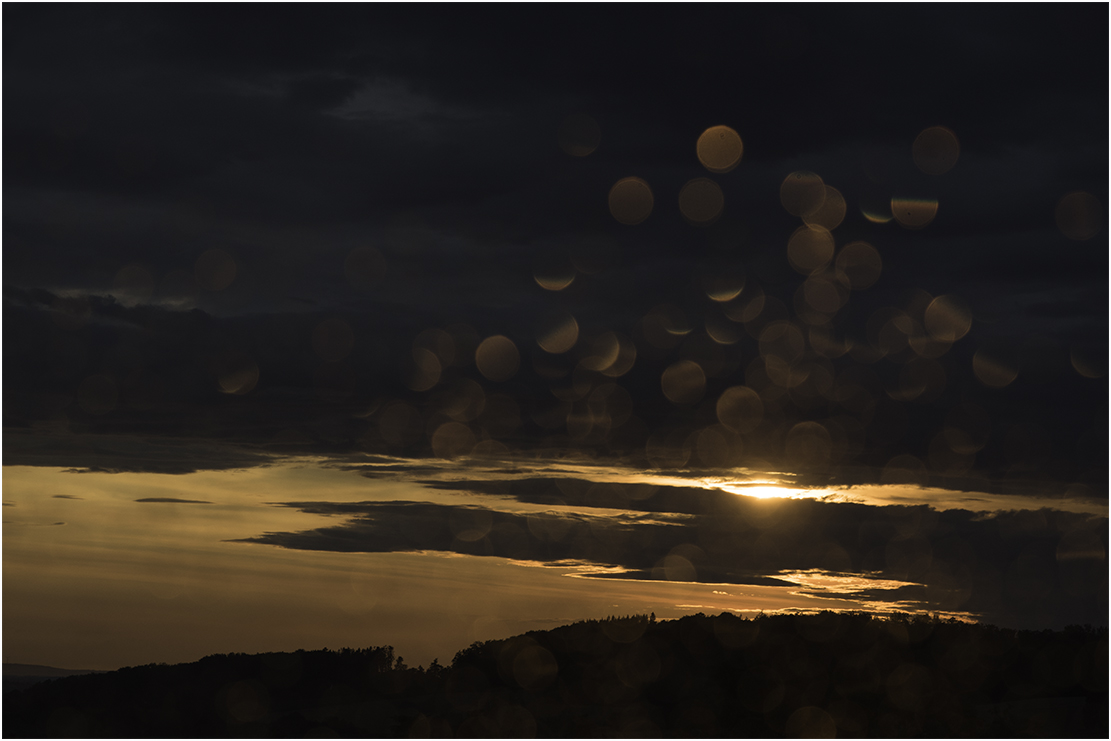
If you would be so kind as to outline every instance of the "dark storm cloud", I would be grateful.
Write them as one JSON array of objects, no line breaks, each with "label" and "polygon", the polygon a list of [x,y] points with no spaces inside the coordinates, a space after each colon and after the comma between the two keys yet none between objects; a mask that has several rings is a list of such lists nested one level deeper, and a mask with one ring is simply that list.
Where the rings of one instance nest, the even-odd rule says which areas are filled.
[{"label": "dark storm cloud", "polygon": [[[832,463],[881,467],[898,454],[911,454],[950,477],[965,472],[934,444],[951,407],[971,402],[992,415],[990,442],[975,454],[974,469],[993,476],[1037,476],[1101,484],[1106,480],[1106,393],[1104,380],[1078,376],[1075,357],[1106,358],[1106,230],[1084,242],[1064,238],[1053,220],[1058,199],[1084,189],[1106,204],[1106,17],[1100,6],[986,8],[743,6],[692,8],[439,8],[433,13],[401,7],[5,7],[5,462],[37,462],[101,470],[190,470],[259,464],[280,453],[428,452],[444,417],[433,397],[458,380],[473,380],[515,404],[517,425],[467,419],[477,439],[492,437],[511,447],[590,448],[609,454],[643,452],[656,436],[702,465],[689,436],[717,423],[712,403],[727,386],[754,383],[761,319],[735,345],[715,346],[702,327],[721,313],[703,292],[703,277],[734,266],[794,316],[801,277],[784,259],[785,241],[798,223],[779,205],[778,186],[792,170],[811,169],[843,192],[850,207],[836,241],[869,240],[884,258],[882,279],[837,314],[834,332],[863,346],[876,340],[867,323],[877,309],[906,305],[908,289],[963,296],[974,314],[971,333],[929,369],[946,384],[936,397],[896,402],[903,364],[844,356],[829,363],[832,377],[865,369],[872,402],[848,410],[794,390],[775,398],[775,420],[739,442],[749,458],[778,462],[793,424],[817,419],[833,431]],[[586,404],[568,391],[586,346],[604,331],[621,331],[637,345],[637,363],[618,383],[634,403],[629,421],[603,436],[575,436],[565,422]],[[741,167],[715,178],[725,194],[725,215],[711,227],[692,227],[675,208],[682,184],[706,173],[693,156],[695,138],[710,124],[736,127],[746,142]],[[474,331],[430,392],[406,389],[413,340],[421,330],[466,322]],[[922,232],[868,223],[858,209],[862,198],[937,197],[938,217]],[[909,145],[924,126],[951,126],[962,143],[958,165],[946,176],[925,176],[910,162]],[[607,212],[606,194],[616,180],[633,173],[649,180],[657,205],[643,226],[623,227]],[[469,361],[476,341],[495,333],[510,336],[521,352],[520,371],[508,384],[490,386]],[[537,288],[532,269],[539,254],[613,255],[556,295]],[[700,406],[677,406],[660,395],[661,371],[681,358],[698,360],[709,377]],[[664,301],[679,307],[694,331],[673,348],[654,348],[638,334],[641,317]],[[536,347],[536,321],[556,307],[576,316],[582,336],[574,352],[550,357]],[[572,158],[559,149],[556,132],[564,116],[580,110],[595,116],[602,146],[587,158]],[[1013,359],[1019,377],[1004,389],[985,388],[970,372],[975,352],[985,348]],[[315,352],[314,331],[336,317],[353,330],[353,348],[337,361]],[[242,394],[221,393],[221,370],[238,350],[258,367],[257,385]],[[232,260],[235,276],[226,287],[204,286],[197,259],[214,248]],[[350,251],[371,246],[382,257],[374,275],[351,278]],[[56,321],[74,294],[85,296],[83,322]]]},{"label": "dark storm cloud", "polygon": [[[819,569],[839,575],[864,574],[918,584],[891,591],[864,589],[853,596],[892,602],[911,600],[935,609],[969,611],[997,624],[1024,626],[1062,625],[1072,622],[1101,623],[1106,617],[1107,519],[1052,510],[998,512],[990,515],[959,510],[936,512],[925,506],[871,506],[803,500],[763,500],[663,487],[645,498],[625,500],[635,512],[617,513],[612,509],[572,513],[559,511],[507,513],[474,506],[403,502],[291,502],[280,504],[310,514],[346,517],[344,523],[297,532],[266,533],[243,541],[307,550],[378,552],[432,550],[551,563],[567,561],[628,569],[626,577],[698,581],[706,583],[771,584],[778,572]],[[600,494],[583,501],[587,507],[619,507],[623,502]],[[543,504],[563,504],[538,495]],[[537,489],[537,482],[521,482],[529,489]],[[652,502],[663,493],[666,501]]]}]

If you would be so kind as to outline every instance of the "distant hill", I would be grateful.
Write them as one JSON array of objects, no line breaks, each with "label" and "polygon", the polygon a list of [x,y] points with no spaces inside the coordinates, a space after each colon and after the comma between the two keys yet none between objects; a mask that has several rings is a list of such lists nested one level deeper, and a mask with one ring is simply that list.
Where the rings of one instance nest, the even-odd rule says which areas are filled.
[{"label": "distant hill", "polygon": [[4,734],[11,737],[294,737],[527,736],[572,737],[642,736],[1057,737],[1108,738],[1108,629],[1073,626],[1062,631],[1014,631],[980,624],[839,614],[761,616],[750,621],[725,613],[716,617],[697,615],[659,623],[647,615],[585,622],[472,645],[456,654],[450,666],[407,668],[391,647],[210,656],[189,664],[132,667],[102,674],[63,677],[4,696]]},{"label": "distant hill", "polygon": [[95,670],[72,670],[40,665],[11,663],[3,663],[3,693],[7,693],[13,690],[23,689],[48,679],[77,675],[103,673]]}]

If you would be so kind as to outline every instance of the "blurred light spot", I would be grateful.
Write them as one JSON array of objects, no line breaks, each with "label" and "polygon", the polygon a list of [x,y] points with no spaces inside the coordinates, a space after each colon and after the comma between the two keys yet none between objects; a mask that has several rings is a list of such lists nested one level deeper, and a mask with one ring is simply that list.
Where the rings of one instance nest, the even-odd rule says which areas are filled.
[{"label": "blurred light spot", "polygon": [[666,368],[661,377],[661,385],[664,395],[671,401],[678,404],[693,404],[700,400],[705,392],[706,376],[701,366],[691,360],[681,360]]},{"label": "blurred light spot", "polygon": [[911,229],[920,229],[932,222],[936,216],[938,208],[937,199],[905,198],[892,197],[891,202],[891,211],[895,219],[901,226]]},{"label": "blurred light spot", "polygon": [[928,470],[925,464],[913,455],[901,454],[891,458],[884,468],[881,477],[881,482],[885,484],[907,484],[925,486],[928,482]]},{"label": "blurred light spot", "polygon": [[893,218],[891,211],[891,204],[889,198],[874,193],[865,195],[860,198],[860,210],[863,216],[871,223],[883,224],[891,222]]},{"label": "blurred light spot", "polygon": [[314,388],[317,398],[326,403],[337,404],[348,401],[355,392],[358,385],[358,377],[354,369],[350,364],[343,362],[322,362],[314,371]]},{"label": "blurred light spot", "polygon": [[959,157],[960,147],[956,135],[949,129],[942,126],[934,126],[923,130],[916,138],[912,146],[912,156],[915,163],[922,172],[932,175],[941,175],[954,167]]},{"label": "blurred light spot", "polygon": [[811,327],[808,332],[808,337],[811,346],[815,353],[825,358],[839,358],[849,351],[851,343],[844,339],[837,339],[828,325]]},{"label": "blurred light spot", "polygon": [[493,525],[493,513],[489,510],[483,508],[462,506],[454,508],[449,514],[448,525],[454,536],[460,540],[467,542],[477,542],[488,535]]},{"label": "blurred light spot", "polygon": [[618,222],[628,225],[635,225],[644,221],[651,213],[654,202],[653,194],[647,182],[637,177],[628,177],[620,180],[611,188],[608,198],[609,208],[613,216]]},{"label": "blurred light spot", "polygon": [[257,384],[259,377],[259,368],[253,359],[245,353],[238,351],[233,351],[219,357],[215,363],[218,384],[222,393],[242,395],[250,392]]},{"label": "blurred light spot", "polygon": [[894,217],[889,213],[887,213],[865,210],[862,206],[861,211],[862,215],[870,222],[880,224],[889,223]]},{"label": "blurred light spot", "polygon": [[800,330],[787,320],[781,320],[770,323],[761,333],[759,339],[759,350],[761,357],[775,356],[790,364],[801,358],[806,346],[805,338]]},{"label": "blurred light spot", "polygon": [[837,738],[837,724],[833,717],[827,711],[815,706],[804,706],[798,708],[791,713],[786,722],[785,733],[788,738]]},{"label": "blurred light spot", "polygon": [[737,265],[732,265],[727,267],[716,267],[704,271],[701,281],[707,297],[713,301],[722,303],[731,301],[739,296],[745,287],[746,278],[743,269]]},{"label": "blurred light spot", "polygon": [[930,465],[935,470],[952,475],[963,475],[970,471],[975,461],[975,453],[960,453],[951,449],[944,432],[939,432],[934,437],[929,445],[928,454]]},{"label": "blurred light spot", "polygon": [[717,343],[723,345],[733,345],[742,339],[742,332],[735,324],[716,312],[706,314],[705,329],[708,336]]},{"label": "blurred light spot", "polygon": [[664,435],[656,434],[649,437],[645,445],[646,456],[651,466],[657,468],[676,468],[684,466],[688,463],[692,451],[689,443],[687,434],[679,430],[674,430]]},{"label": "blurred light spot", "polygon": [[973,373],[983,384],[995,388],[1001,388],[1007,386],[1017,378],[1018,372],[1017,365],[1011,361],[984,349],[980,348],[975,353],[972,360]]},{"label": "blurred light spot", "polygon": [[826,466],[829,462],[832,450],[832,441],[828,430],[818,422],[810,421],[804,421],[793,426],[786,436],[785,447],[785,453],[789,461],[794,465],[809,468],[820,468]]},{"label": "blurred light spot", "polygon": [[467,455],[471,452],[476,443],[475,435],[469,427],[456,421],[441,424],[433,434],[431,440],[432,449],[435,456],[449,459]]},{"label": "blurred light spot", "polygon": [[945,342],[954,342],[965,336],[971,328],[972,317],[971,312],[966,303],[958,297],[953,295],[944,295],[936,298],[930,303],[925,312],[925,325],[927,330],[933,338]]},{"label": "blurred light spot", "polygon": [[122,305],[131,306],[149,301],[154,290],[154,279],[150,272],[139,265],[131,264],[120,269],[115,276],[113,283],[113,294]]},{"label": "blurred light spot", "polygon": [[442,366],[437,356],[429,350],[422,347],[414,347],[412,350],[413,366],[406,375],[405,383],[407,387],[416,392],[424,392],[430,390],[439,382],[442,371]]},{"label": "blurred light spot", "polygon": [[1075,371],[1083,377],[1095,379],[1106,375],[1107,361],[1107,355],[1106,351],[1100,354],[1081,347],[1073,347],[1070,352],[1070,361]]},{"label": "blurred light spot", "polygon": [[846,203],[840,191],[826,184],[824,201],[819,208],[804,215],[803,219],[806,224],[812,226],[819,226],[831,231],[841,224],[846,214]]},{"label": "blurred light spot", "polygon": [[951,409],[946,416],[943,432],[946,442],[953,451],[962,455],[973,454],[983,449],[989,440],[992,426],[991,418],[984,409],[970,402],[965,402]]},{"label": "blurred light spot", "polygon": [[414,349],[423,348],[433,353],[444,368],[450,365],[455,361],[455,343],[450,334],[440,329],[427,329],[418,334],[413,343]]},{"label": "blurred light spot", "polygon": [[711,223],[721,214],[724,203],[724,196],[719,186],[714,182],[706,178],[696,178],[687,182],[680,191],[679,198],[679,208],[685,218],[697,225],[705,225]]},{"label": "blurred light spot", "polygon": [[222,290],[230,286],[236,276],[237,268],[236,263],[230,254],[219,248],[207,250],[200,255],[195,264],[195,273],[197,284],[201,290],[213,292]]},{"label": "blurred light spot", "polygon": [[437,401],[441,412],[459,422],[469,422],[474,420],[484,413],[486,406],[486,396],[481,386],[473,380],[464,378],[455,381],[441,391],[437,397]]},{"label": "blurred light spot", "polygon": [[844,246],[838,254],[835,264],[838,271],[844,276],[847,287],[853,290],[861,290],[871,287],[878,279],[882,271],[882,258],[876,249],[868,243],[863,241],[854,241]]},{"label": "blurred light spot", "polygon": [[453,363],[458,366],[468,366],[473,362],[475,350],[479,342],[479,336],[475,329],[466,323],[453,323],[445,327],[446,332],[450,335],[453,341],[455,353]]},{"label": "blurred light spot", "polygon": [[917,401],[924,402],[936,400],[943,392],[947,379],[944,368],[934,360],[915,358],[906,363],[900,370],[898,380],[898,388],[896,392],[888,393],[890,397],[898,401]]},{"label": "blurred light spot", "polygon": [[804,217],[815,212],[823,206],[826,192],[824,183],[820,177],[813,172],[803,171],[796,171],[787,176],[781,185],[780,192],[781,205],[793,216]]},{"label": "blurred light spot", "polygon": [[834,253],[834,239],[828,230],[819,226],[802,226],[795,230],[788,242],[788,259],[794,269],[801,274],[809,275],[824,268],[832,258]]},{"label": "blurred light spot", "polygon": [[736,386],[726,389],[717,400],[716,409],[717,418],[722,425],[738,433],[747,433],[753,431],[761,424],[764,414],[763,402],[757,392],[746,386]]},{"label": "blurred light spot", "polygon": [[804,281],[801,287],[806,303],[815,311],[831,315],[837,312],[844,304],[847,297],[842,294],[843,288],[840,288],[832,281],[820,276],[811,276]]},{"label": "blurred light spot", "polygon": [[576,344],[579,334],[579,328],[577,322],[573,316],[567,312],[550,313],[541,318],[536,329],[536,340],[539,346],[548,353],[559,354],[569,351]]},{"label": "blurred light spot", "polygon": [[118,391],[115,383],[109,376],[98,374],[86,378],[79,384],[76,395],[80,408],[89,414],[96,415],[106,414],[116,408],[118,397]]},{"label": "blurred light spot", "polygon": [[487,431],[490,435],[503,437],[511,434],[519,428],[521,423],[521,413],[518,405],[511,397],[501,394],[492,394],[486,398],[478,420],[483,429]]},{"label": "blurred light spot", "polygon": [[731,463],[731,447],[723,431],[715,426],[704,428],[697,433],[695,440],[695,450],[703,463],[711,467],[725,467]]},{"label": "blurred light spot", "polygon": [[587,275],[596,274],[613,266],[619,262],[620,256],[620,250],[618,245],[608,237],[600,235],[588,235],[575,241],[571,246],[569,252],[570,262],[576,270]]},{"label": "blurred light spot", "polygon": [[[558,663],[554,656],[546,649],[538,645],[529,645],[520,650],[513,659],[512,666],[512,674],[515,681],[524,689],[528,691],[537,691],[545,689],[554,683],[558,674]],[[519,706],[513,706],[518,712],[528,717],[529,722],[519,724],[521,727],[531,729],[534,736],[536,724],[529,712]]]},{"label": "blurred light spot", "polygon": [[496,335],[487,338],[481,342],[475,352],[475,361],[480,373],[490,381],[499,382],[505,381],[511,378],[516,374],[519,364],[520,357],[516,345],[507,337],[500,335]]},{"label": "blurred light spot", "polygon": [[413,442],[420,437],[423,432],[423,424],[420,413],[410,405],[404,402],[394,402],[384,407],[378,418],[378,424],[379,432],[384,441],[393,445],[405,445]]},{"label": "blurred light spot", "polygon": [[370,246],[361,246],[351,250],[346,257],[344,263],[344,274],[349,284],[358,289],[364,290],[374,287],[382,281],[387,271],[387,264],[385,258],[379,250]]},{"label": "blurred light spot", "polygon": [[[630,371],[635,362],[637,353],[635,344],[626,336],[616,333],[605,333],[596,341],[594,357],[602,357],[597,352],[599,342],[610,343],[608,336],[612,336],[618,347],[617,353],[613,360],[602,367],[595,368],[607,377],[616,378],[624,375]],[[610,357],[608,351],[604,357],[608,359]]]},{"label": "blurred light spot", "polygon": [[738,298],[722,306],[724,314],[732,321],[742,323],[747,323],[756,319],[764,309],[765,301],[765,294],[759,286],[752,286]]},{"label": "blurred light spot", "polygon": [[590,354],[580,362],[587,369],[601,372],[613,365],[618,359],[621,349],[621,342],[616,334],[612,332],[605,332],[592,341]]},{"label": "blurred light spot", "polygon": [[677,345],[680,339],[691,331],[692,327],[681,310],[675,306],[668,303],[655,307],[647,313],[640,324],[645,338],[652,345],[661,349],[669,349]]},{"label": "blurred light spot", "polygon": [[312,346],[315,353],[318,357],[326,362],[338,362],[347,356],[351,351],[354,345],[354,335],[348,324],[339,318],[332,318],[323,321],[316,326],[312,335]]},{"label": "blurred light spot", "polygon": [[502,442],[492,439],[486,439],[478,442],[471,451],[470,456],[478,458],[489,458],[496,459],[503,458],[509,455],[511,451],[509,447]]},{"label": "blurred light spot", "polygon": [[552,251],[543,253],[537,257],[534,263],[533,276],[538,285],[547,290],[558,291],[565,289],[573,282],[576,274],[575,269],[566,255]]},{"label": "blurred light spot", "polygon": [[568,115],[563,121],[558,132],[559,142],[564,151],[573,156],[584,157],[596,150],[600,143],[601,133],[598,123],[589,115],[582,113]]},{"label": "blurred light spot", "polygon": [[1104,219],[1103,208],[1099,200],[1090,193],[1080,191],[1067,194],[1060,199],[1056,208],[1055,218],[1058,229],[1067,237],[1074,240],[1086,240],[1091,238],[1102,229]]},{"label": "blurred light spot", "polygon": [[696,144],[696,153],[699,160],[704,167],[714,173],[720,174],[729,172],[737,166],[741,160],[743,153],[743,143],[741,138],[735,130],[727,126],[721,125],[708,128],[699,137]]},{"label": "blurred light spot", "polygon": [[168,272],[162,277],[159,288],[159,298],[170,303],[181,304],[189,302],[196,298],[198,287],[195,272],[183,269],[176,269]]},{"label": "blurred light spot", "polygon": [[680,582],[693,582],[697,580],[697,571],[689,559],[676,553],[670,553],[658,562],[652,569],[652,579]]}]

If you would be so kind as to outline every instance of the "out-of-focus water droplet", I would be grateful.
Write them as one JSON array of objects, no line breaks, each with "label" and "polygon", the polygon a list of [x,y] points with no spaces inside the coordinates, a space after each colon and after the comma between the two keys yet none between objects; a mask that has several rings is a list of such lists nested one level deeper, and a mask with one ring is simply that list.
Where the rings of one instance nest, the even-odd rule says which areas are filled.
[{"label": "out-of-focus water droplet", "polygon": [[835,244],[831,233],[825,228],[818,226],[801,226],[793,233],[788,242],[788,260],[796,271],[805,275],[810,275],[824,268],[833,257]]},{"label": "out-of-focus water droplet", "polygon": [[844,219],[846,212],[846,202],[840,191],[826,184],[823,204],[815,210],[803,216],[804,221],[807,225],[819,226],[831,231],[839,226]]},{"label": "out-of-focus water droplet", "polygon": [[693,404],[700,400],[705,392],[706,376],[700,365],[690,360],[681,360],[666,368],[661,377],[661,385],[664,395],[671,401],[677,404]]},{"label": "out-of-focus water droplet", "polygon": [[882,259],[878,251],[869,243],[862,241],[854,241],[844,246],[837,255],[835,265],[840,274],[844,276],[847,287],[853,290],[862,290],[870,287],[878,280],[882,271]]},{"label": "out-of-focus water droplet", "polygon": [[516,345],[508,338],[502,335],[496,335],[487,338],[481,342],[475,352],[475,362],[481,374],[490,381],[499,382],[508,380],[516,374],[519,364],[520,357]]},{"label": "out-of-focus water droplet", "polygon": [[614,184],[609,193],[608,202],[611,214],[619,222],[626,225],[636,225],[642,223],[651,213],[654,203],[654,197],[651,189],[646,181],[637,177],[626,177]]},{"label": "out-of-focus water droplet", "polygon": [[807,171],[796,171],[787,176],[782,183],[780,189],[780,200],[784,208],[793,216],[804,217],[815,212],[823,206],[825,198],[825,185],[822,180],[817,174]]},{"label": "out-of-focus water droplet", "polygon": [[578,113],[567,116],[560,125],[558,136],[559,142],[564,151],[573,156],[584,157],[594,152],[600,144],[601,132],[600,127],[593,117],[584,113]]},{"label": "out-of-focus water droplet", "polygon": [[706,178],[696,178],[687,182],[680,191],[679,198],[679,207],[683,216],[695,225],[704,225],[709,224],[716,220],[722,212],[724,201],[724,196],[719,186],[714,182]]},{"label": "out-of-focus water droplet", "polygon": [[708,128],[699,137],[696,144],[696,153],[699,160],[705,168],[714,173],[720,174],[729,172],[739,164],[743,155],[743,143],[741,138],[735,130],[727,126],[720,125]]},{"label": "out-of-focus water droplet", "polygon": [[955,134],[948,128],[941,126],[933,126],[922,131],[916,138],[912,146],[912,156],[915,163],[922,172],[932,175],[940,175],[952,169],[957,162],[960,152],[959,142]]},{"label": "out-of-focus water droplet", "polygon": [[955,342],[965,336],[971,328],[972,318],[971,312],[967,304],[959,297],[952,295],[944,295],[936,298],[930,303],[925,312],[925,327],[932,337],[943,342]]},{"label": "out-of-focus water droplet", "polygon": [[938,209],[938,203],[937,199],[921,198],[893,197],[891,201],[891,212],[895,220],[902,226],[909,229],[919,229],[923,228],[932,222],[936,216]]},{"label": "out-of-focus water droplet", "polygon": [[1059,200],[1055,213],[1055,220],[1058,228],[1064,235],[1070,239],[1081,241],[1089,239],[1096,235],[1104,226],[1104,210],[1102,204],[1090,193],[1079,191],[1067,194]]},{"label": "out-of-focus water droplet", "polygon": [[554,354],[562,354],[573,348],[579,337],[579,325],[572,314],[560,311],[547,314],[539,320],[536,330],[536,340],[539,346],[547,352]]},{"label": "out-of-focus water droplet", "polygon": [[222,290],[231,285],[237,275],[237,267],[234,258],[224,250],[216,248],[205,251],[198,258],[195,264],[195,273],[198,286],[205,291],[214,292]]}]

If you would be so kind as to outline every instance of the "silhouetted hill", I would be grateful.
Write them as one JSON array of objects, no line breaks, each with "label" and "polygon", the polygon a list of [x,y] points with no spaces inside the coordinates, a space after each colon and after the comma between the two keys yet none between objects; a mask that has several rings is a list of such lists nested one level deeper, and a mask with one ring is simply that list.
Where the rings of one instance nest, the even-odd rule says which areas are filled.
[{"label": "silhouetted hill", "polygon": [[1014,631],[985,625],[918,619],[890,619],[828,613],[804,616],[778,615],[745,620],[728,613],[715,617],[698,615],[662,622],[643,616],[584,622],[473,645],[459,652],[449,667],[407,668],[390,647],[211,656],[190,664],[131,667],[104,674],[57,678],[4,696],[5,737],[105,736],[146,737],[462,736],[466,737],[793,736],[888,737],[1108,737],[1108,629],[1071,627],[1061,631]]}]

